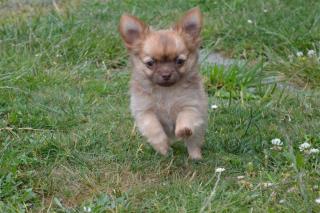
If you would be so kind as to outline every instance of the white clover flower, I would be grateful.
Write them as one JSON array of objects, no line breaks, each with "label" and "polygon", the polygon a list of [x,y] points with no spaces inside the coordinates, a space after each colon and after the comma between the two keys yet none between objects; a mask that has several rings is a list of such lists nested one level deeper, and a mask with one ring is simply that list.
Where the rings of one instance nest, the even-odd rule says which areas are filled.
[{"label": "white clover flower", "polygon": [[249,19],[246,21],[250,24],[252,24],[254,22],[250,19]]},{"label": "white clover flower", "polygon": [[264,9],[263,12],[266,13],[269,11],[266,9]]},{"label": "white clover flower", "polygon": [[216,168],[215,172],[217,173],[221,173],[221,172],[225,171],[225,168],[219,168],[221,167],[217,168]]},{"label": "white clover flower", "polygon": [[320,198],[319,196],[316,200],[315,198],[315,202],[318,204],[320,204]]},{"label": "white clover flower", "polygon": [[298,51],[296,54],[297,57],[302,57],[304,55],[302,51]]},{"label": "white clover flower", "polygon": [[319,149],[315,148],[312,148],[309,150],[309,154],[315,154],[319,153]]},{"label": "white clover flower", "polygon": [[242,175],[236,177],[238,178],[236,179],[241,180],[245,178],[246,177]]},{"label": "white clover flower", "polygon": [[281,204],[285,203],[285,200],[283,199],[282,198],[279,202],[279,204]]},{"label": "white clover flower", "polygon": [[88,207],[84,206],[83,208],[85,212],[91,212],[92,211],[91,207]]},{"label": "white clover flower", "polygon": [[211,109],[217,109],[219,107],[217,105],[213,104],[211,105]]},{"label": "white clover flower", "polygon": [[292,187],[288,189],[287,192],[288,193],[293,193],[297,192],[297,189],[294,187]]},{"label": "white clover flower", "polygon": [[272,145],[278,146],[282,146],[283,144],[283,143],[279,138],[275,138],[271,140]]},{"label": "white clover flower", "polygon": [[288,57],[289,61],[292,62],[294,58],[294,55],[292,54],[291,53]]},{"label": "white clover flower", "polygon": [[300,151],[303,151],[310,148],[312,146],[307,142],[302,143],[299,147]]},{"label": "white clover flower", "polygon": [[314,50],[308,50],[307,54],[309,56],[307,57],[312,57],[316,55],[316,51]]},{"label": "white clover flower", "polygon": [[274,186],[273,185],[273,183],[269,182],[265,182],[267,183],[263,183],[263,186],[267,188],[268,187]]}]

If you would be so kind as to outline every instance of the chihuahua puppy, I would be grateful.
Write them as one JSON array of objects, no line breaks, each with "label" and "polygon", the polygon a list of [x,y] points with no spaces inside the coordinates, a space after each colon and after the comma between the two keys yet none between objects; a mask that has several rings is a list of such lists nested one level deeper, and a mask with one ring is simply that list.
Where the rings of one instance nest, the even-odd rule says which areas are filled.
[{"label": "chihuahua puppy", "polygon": [[136,17],[127,14],[123,14],[120,21],[119,31],[126,47],[128,50],[133,68],[131,79],[130,92],[131,97],[130,102],[130,107],[137,126],[142,134],[154,148],[158,152],[163,155],[167,154],[171,142],[175,139],[182,139],[186,144],[190,159],[202,159],[201,148],[203,143],[207,120],[207,96],[204,90],[201,78],[199,74],[198,55],[198,50],[200,43],[200,33],[202,26],[202,16],[199,8],[193,8],[186,13],[172,28],[158,31],[152,29]]}]

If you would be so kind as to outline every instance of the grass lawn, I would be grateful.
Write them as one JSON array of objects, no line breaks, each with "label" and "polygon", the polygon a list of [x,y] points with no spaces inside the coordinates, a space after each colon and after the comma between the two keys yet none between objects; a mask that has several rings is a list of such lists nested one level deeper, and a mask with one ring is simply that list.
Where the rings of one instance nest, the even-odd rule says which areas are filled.
[{"label": "grass lawn", "polygon": [[[320,1],[284,0],[228,0],[190,0],[160,1],[104,0],[0,0],[0,212],[320,212],[320,154],[316,153],[320,146]],[[155,153],[135,129],[129,110],[128,84],[130,73],[125,49],[120,40],[117,28],[119,17],[125,11],[138,16],[147,22],[159,28],[167,26],[185,11],[197,5],[203,10],[205,21],[202,50],[207,52],[214,51],[242,62],[228,67],[203,64],[201,69],[209,96],[209,122],[204,149],[204,159],[198,162],[189,160],[186,149],[181,143],[177,143],[168,157],[163,157]],[[271,139],[280,138],[279,145],[272,144]],[[224,168],[223,173],[216,172],[216,168]],[[218,109],[211,109],[211,104],[217,105]],[[300,146],[305,142],[312,146]]]}]

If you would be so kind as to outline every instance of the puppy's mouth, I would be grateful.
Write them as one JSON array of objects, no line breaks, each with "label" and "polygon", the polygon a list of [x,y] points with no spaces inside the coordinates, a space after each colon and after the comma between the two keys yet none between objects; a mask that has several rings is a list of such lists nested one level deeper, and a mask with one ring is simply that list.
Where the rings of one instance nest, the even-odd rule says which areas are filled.
[{"label": "puppy's mouth", "polygon": [[161,82],[157,82],[158,85],[164,87],[169,87],[175,84],[177,82],[173,81],[174,82],[167,81],[163,81]]},{"label": "puppy's mouth", "polygon": [[167,77],[155,74],[156,75],[154,75],[149,79],[153,82],[152,83],[162,87],[169,87],[175,84],[179,81],[180,77],[180,76],[177,75],[179,74],[172,74],[171,76],[167,76]]},{"label": "puppy's mouth", "polygon": [[165,77],[165,78],[162,76],[155,79],[154,83],[158,84],[160,86],[165,87],[169,87],[175,84],[179,81],[180,77],[181,76],[177,76],[179,75],[175,73],[168,77]]}]

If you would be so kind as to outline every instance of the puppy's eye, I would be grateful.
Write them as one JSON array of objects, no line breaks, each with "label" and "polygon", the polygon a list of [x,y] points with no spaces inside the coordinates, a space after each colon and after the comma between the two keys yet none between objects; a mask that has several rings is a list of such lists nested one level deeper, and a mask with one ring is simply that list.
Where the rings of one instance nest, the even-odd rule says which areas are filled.
[{"label": "puppy's eye", "polygon": [[153,59],[151,59],[145,62],[145,64],[146,66],[150,68],[154,66],[155,62]]},{"label": "puppy's eye", "polygon": [[185,59],[179,58],[176,59],[176,64],[180,66],[181,66],[185,63]]}]

